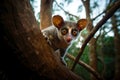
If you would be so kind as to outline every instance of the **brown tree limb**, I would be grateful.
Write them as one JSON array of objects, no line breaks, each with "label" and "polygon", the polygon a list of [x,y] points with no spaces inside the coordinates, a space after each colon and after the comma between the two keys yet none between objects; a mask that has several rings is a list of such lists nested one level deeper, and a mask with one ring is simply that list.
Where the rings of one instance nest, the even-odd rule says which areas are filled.
[{"label": "brown tree limb", "polygon": [[41,0],[41,6],[40,4],[41,9],[40,10],[40,15],[39,13],[40,17],[40,28],[41,30],[46,28],[52,25],[52,20],[51,22],[52,14],[52,9],[53,1],[55,0]]},{"label": "brown tree limb", "polygon": [[107,20],[120,8],[120,1],[117,1],[115,5],[114,5],[107,11],[105,15],[98,23],[95,27],[95,29],[94,27],[88,36],[85,40],[83,44],[77,57],[76,58],[76,59],[71,70],[73,71],[75,67],[81,56],[83,52],[85,47],[90,40],[98,30],[101,26],[102,27],[103,24],[106,23]]},{"label": "brown tree limb", "polygon": [[[91,67],[87,64],[80,60],[78,62],[79,66],[80,65],[84,67],[84,68],[90,72],[95,76],[97,80],[102,80],[102,78],[98,72],[97,72]],[[75,61],[75,57],[69,54],[66,54],[67,57],[72,60]]]}]

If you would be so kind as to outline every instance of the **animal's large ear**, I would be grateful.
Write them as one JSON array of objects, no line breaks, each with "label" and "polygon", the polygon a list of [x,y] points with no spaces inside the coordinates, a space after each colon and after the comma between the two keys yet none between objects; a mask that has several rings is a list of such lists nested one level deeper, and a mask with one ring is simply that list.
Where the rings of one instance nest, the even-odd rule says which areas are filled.
[{"label": "animal's large ear", "polygon": [[80,31],[86,27],[87,25],[87,19],[80,19],[79,21],[78,19],[77,26],[79,30]]},{"label": "animal's large ear", "polygon": [[64,21],[62,17],[58,15],[54,15],[56,16],[53,16],[52,21],[55,27],[57,27],[59,29],[64,25]]}]

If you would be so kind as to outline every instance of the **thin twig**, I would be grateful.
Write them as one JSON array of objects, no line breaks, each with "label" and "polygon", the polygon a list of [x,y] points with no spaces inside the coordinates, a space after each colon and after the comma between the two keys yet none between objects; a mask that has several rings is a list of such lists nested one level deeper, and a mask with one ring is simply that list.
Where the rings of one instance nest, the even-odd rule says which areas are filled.
[{"label": "thin twig", "polygon": [[55,2],[59,8],[65,12],[67,14],[73,16],[77,19],[79,19],[79,17],[70,13],[65,10],[63,9],[65,8],[63,8],[58,4],[56,0],[55,1]]},{"label": "thin twig", "polygon": [[98,15],[91,20],[93,21],[104,13],[107,11],[105,10]]}]

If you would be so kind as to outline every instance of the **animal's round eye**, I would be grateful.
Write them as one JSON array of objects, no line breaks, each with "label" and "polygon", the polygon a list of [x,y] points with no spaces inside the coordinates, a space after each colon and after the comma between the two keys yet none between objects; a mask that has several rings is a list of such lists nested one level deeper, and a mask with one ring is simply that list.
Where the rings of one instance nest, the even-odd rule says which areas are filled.
[{"label": "animal's round eye", "polygon": [[62,35],[66,35],[68,32],[68,30],[66,29],[62,29],[61,32]]},{"label": "animal's round eye", "polygon": [[73,30],[72,33],[73,36],[77,36],[78,32],[77,30]]}]

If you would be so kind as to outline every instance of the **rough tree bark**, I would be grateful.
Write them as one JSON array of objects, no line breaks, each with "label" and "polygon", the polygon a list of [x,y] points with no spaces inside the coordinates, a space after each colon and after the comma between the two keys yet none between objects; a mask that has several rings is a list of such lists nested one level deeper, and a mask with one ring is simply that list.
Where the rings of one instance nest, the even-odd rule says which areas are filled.
[{"label": "rough tree bark", "polygon": [[[29,0],[4,0],[0,2],[0,36],[2,37],[0,37],[2,41],[1,42],[0,48],[6,50],[0,50],[4,52],[0,52],[0,61],[3,63],[1,64],[9,67],[8,72],[9,73],[14,77],[11,79],[14,80],[30,80],[22,77],[30,77],[32,75],[34,75],[33,78],[34,76],[33,80],[37,80],[36,77],[37,74],[37,77],[42,79],[43,80],[81,80],[81,78],[76,75],[67,68],[61,64],[61,62],[55,56],[53,51],[48,45],[42,34],[39,29],[30,5]],[[24,66],[25,67],[22,73],[17,75],[19,75],[19,77],[17,77],[16,76],[15,74],[17,73],[20,73],[14,70],[19,70],[19,66],[20,65]],[[35,74],[33,74],[28,75],[29,71],[31,71]],[[27,71],[24,71],[24,70],[28,70],[28,73],[24,73]],[[12,75],[13,70],[14,71],[15,73],[14,75]],[[5,63],[1,60],[6,60],[6,62]],[[14,61],[17,63],[13,64],[15,63],[12,64],[12,63]],[[10,60],[14,58],[15,58],[14,60]],[[25,74],[22,76],[20,75],[23,74]],[[1,67],[3,68],[5,66]],[[15,64],[20,64],[18,65]],[[11,63],[12,65],[11,67]],[[17,78],[13,78],[15,77]],[[17,61],[18,60],[20,61]]]}]

